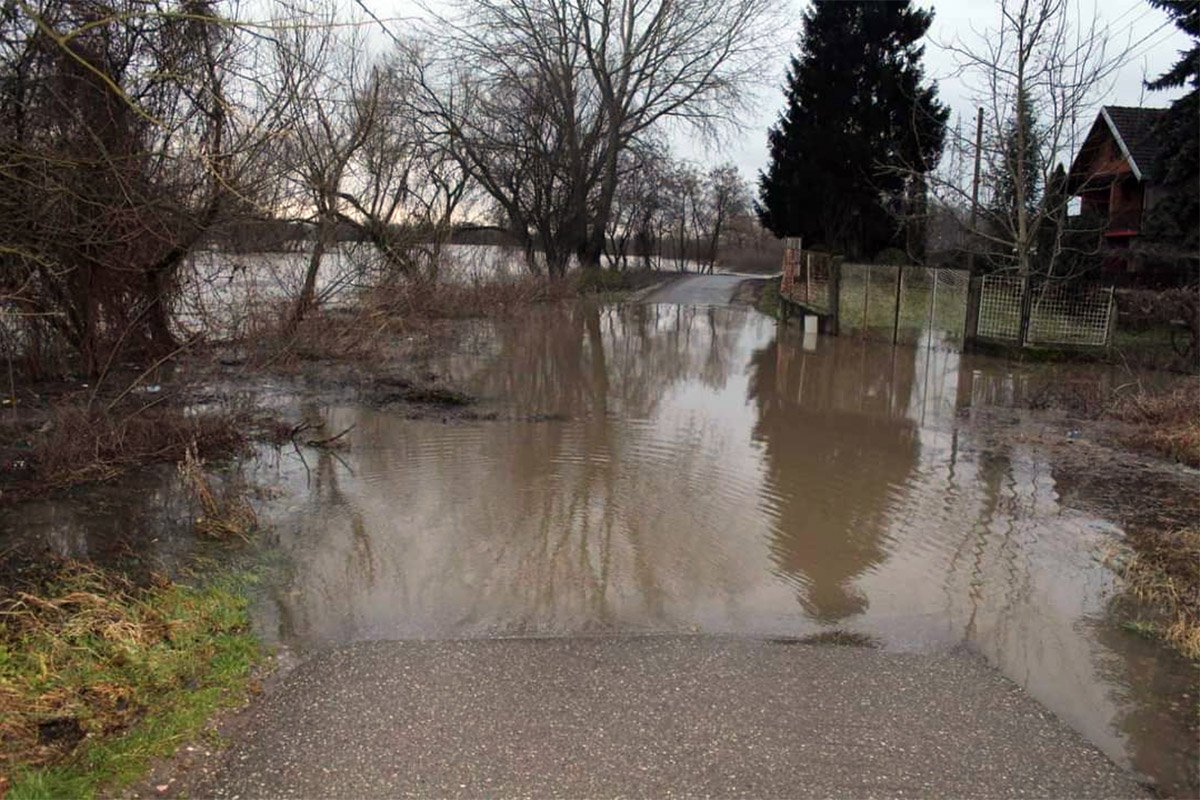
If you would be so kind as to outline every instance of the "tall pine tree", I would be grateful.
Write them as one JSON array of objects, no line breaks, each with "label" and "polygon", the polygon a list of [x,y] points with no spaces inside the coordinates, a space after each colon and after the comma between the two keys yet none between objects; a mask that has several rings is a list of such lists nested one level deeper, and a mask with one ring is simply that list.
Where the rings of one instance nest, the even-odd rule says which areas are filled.
[{"label": "tall pine tree", "polygon": [[1192,38],[1192,45],[1166,73],[1146,85],[1151,91],[1191,86],[1186,94],[1172,103],[1157,129],[1160,150],[1153,174],[1154,178],[1166,191],[1165,196],[1149,211],[1144,230],[1148,238],[1176,245],[1194,255],[1200,247],[1200,0],[1150,0],[1150,4],[1166,12],[1178,28]]},{"label": "tall pine tree", "polygon": [[854,257],[870,255],[888,246],[905,246],[913,228],[897,224],[896,216],[924,207],[924,183],[921,177],[935,166],[941,154],[949,111],[938,101],[936,84],[925,81],[921,40],[931,24],[932,12],[913,7],[910,2],[846,2],[842,0],[815,0],[805,13],[799,53],[791,60],[787,80],[785,109],[769,134],[770,163],[759,176],[759,198],[755,208],[763,225],[778,236],[802,236],[806,244],[823,245]]}]

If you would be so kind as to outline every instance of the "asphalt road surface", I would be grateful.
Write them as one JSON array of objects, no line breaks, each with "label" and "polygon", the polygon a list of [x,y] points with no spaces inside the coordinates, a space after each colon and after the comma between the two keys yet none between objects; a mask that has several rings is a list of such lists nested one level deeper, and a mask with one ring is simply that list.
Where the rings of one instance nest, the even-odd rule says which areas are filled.
[{"label": "asphalt road surface", "polygon": [[1004,678],[969,654],[897,654],[850,646],[827,646],[698,636],[531,639],[364,643],[315,655],[299,666],[252,708],[224,759],[183,787],[190,796],[242,797],[847,797],[1144,797],[1137,782]]},{"label": "asphalt road surface", "polygon": [[643,302],[654,303],[670,303],[694,305],[727,305],[731,303],[738,288],[749,276],[716,274],[691,276],[672,281],[645,297]]}]

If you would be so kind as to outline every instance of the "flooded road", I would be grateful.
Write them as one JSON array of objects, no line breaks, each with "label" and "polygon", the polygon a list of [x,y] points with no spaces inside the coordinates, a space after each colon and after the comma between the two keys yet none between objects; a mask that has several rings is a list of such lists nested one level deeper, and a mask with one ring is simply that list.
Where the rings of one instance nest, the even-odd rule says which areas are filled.
[{"label": "flooded road", "polygon": [[[416,420],[359,405],[302,407],[301,413],[339,431],[353,425],[345,452],[269,452],[250,470],[256,483],[284,487],[263,512],[274,524],[264,543],[276,564],[257,607],[262,634],[301,651],[364,640],[703,633],[786,639],[840,632],[894,651],[937,651],[966,647],[984,658],[1117,761],[1149,776],[1169,793],[1195,794],[1195,669],[1124,629],[1110,607],[1115,583],[1100,559],[1121,537],[1119,525],[1064,502],[1063,485],[1072,478],[1031,443],[987,439],[972,419],[981,409],[1015,405],[1037,382],[1006,364],[937,348],[897,348],[845,338],[806,338],[749,309],[723,307],[726,288],[682,286],[687,304],[546,306],[511,324],[481,323],[432,368],[500,410],[497,421]],[[60,550],[74,546],[59,527]],[[53,531],[60,512],[39,524]],[[169,495],[163,514],[178,515]]]}]

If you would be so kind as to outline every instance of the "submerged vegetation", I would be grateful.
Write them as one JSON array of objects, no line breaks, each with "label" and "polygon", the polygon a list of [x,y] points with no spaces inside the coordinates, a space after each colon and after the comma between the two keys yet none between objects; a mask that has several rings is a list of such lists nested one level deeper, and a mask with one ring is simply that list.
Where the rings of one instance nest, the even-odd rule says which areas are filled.
[{"label": "submerged vegetation", "polygon": [[1162,532],[1131,532],[1133,551],[1121,564],[1119,570],[1125,580],[1127,593],[1139,601],[1142,607],[1139,618],[1130,622],[1129,626],[1140,633],[1150,633],[1164,640],[1188,658],[1200,661],[1200,527],[1193,526]]},{"label": "submerged vegetation", "polygon": [[8,776],[7,798],[87,797],[131,783],[145,773],[152,759],[168,756],[184,741],[199,734],[211,713],[244,700],[261,649],[249,631],[246,601],[227,585],[187,586],[155,576],[139,585],[120,573],[69,560],[15,561],[11,555],[3,566],[9,578],[0,594],[0,772]]}]

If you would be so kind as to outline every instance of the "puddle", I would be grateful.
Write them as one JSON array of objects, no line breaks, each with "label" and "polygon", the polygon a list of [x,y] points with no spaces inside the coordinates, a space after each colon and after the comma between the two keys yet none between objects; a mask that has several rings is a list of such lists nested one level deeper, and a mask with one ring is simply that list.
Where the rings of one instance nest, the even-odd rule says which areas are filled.
[{"label": "puddle", "polygon": [[[348,405],[304,409],[339,431],[351,427],[348,451],[268,454],[249,468],[253,481],[285,487],[262,513],[274,524],[263,543],[279,564],[255,612],[263,635],[300,650],[365,639],[587,634],[703,632],[913,650],[964,646],[981,655],[1114,758],[1176,794],[1196,794],[1195,670],[1157,646],[1121,629],[1110,609],[1115,584],[1099,555],[1122,535],[1118,526],[1064,501],[1062,486],[1071,479],[1031,441],[987,438],[970,418],[983,407],[1015,406],[1069,369],[1075,379],[1101,387],[1121,377],[1100,367],[1016,370],[1002,362],[937,349],[896,348],[849,339],[805,338],[748,309],[667,305],[565,306],[542,308],[512,325],[482,325],[433,367],[439,374],[511,412],[487,422],[408,419],[382,409]],[[23,520],[25,535],[40,531],[57,550],[90,555],[98,519],[70,515],[61,501]],[[174,499],[142,500],[147,530],[168,530]],[[173,537],[164,531],[156,540],[169,556]]]}]

